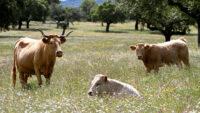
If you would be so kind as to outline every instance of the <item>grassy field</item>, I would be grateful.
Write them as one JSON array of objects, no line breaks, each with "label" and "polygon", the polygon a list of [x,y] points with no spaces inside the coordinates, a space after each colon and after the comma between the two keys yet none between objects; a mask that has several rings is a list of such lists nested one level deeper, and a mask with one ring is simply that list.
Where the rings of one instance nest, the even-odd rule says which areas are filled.
[{"label": "grassy field", "polygon": [[[197,48],[197,32],[194,27],[189,35],[184,36],[188,41],[188,45],[190,53],[190,59],[191,69],[180,69],[175,66],[167,67],[162,67],[156,76],[153,72],[147,77],[145,73],[145,68],[142,62],[137,60],[135,53],[130,50],[129,46],[132,45],[143,42],[148,43],[155,43],[164,42],[164,37],[157,32],[147,31],[149,30],[139,31],[133,31],[134,23],[114,24],[110,26],[111,33],[104,33],[105,27],[101,27],[100,23],[77,22],[70,26],[70,30],[75,30],[73,32],[62,47],[65,55],[61,58],[57,58],[56,64],[54,70],[51,81],[51,85],[48,87],[45,85],[38,89],[37,81],[35,76],[29,79],[27,89],[23,91],[17,77],[17,84],[15,90],[11,86],[11,82],[10,75],[13,62],[13,49],[15,41],[24,36],[36,39],[41,39],[41,34],[37,31],[33,31],[33,28],[40,28],[47,34],[61,34],[62,29],[56,29],[56,25],[52,22],[47,22],[47,24],[42,24],[38,22],[32,22],[29,30],[25,29],[19,30],[14,29],[9,31],[0,33],[0,112],[4,113],[17,112],[59,112],[73,112],[77,113],[84,112],[105,112],[109,113],[134,112],[142,113],[161,112],[165,113],[169,112],[178,113],[186,113],[191,111],[196,112],[200,112],[200,53]],[[102,98],[94,97],[89,97],[87,93],[90,87],[92,78],[99,73],[107,75],[112,78],[131,84],[141,93],[142,98],[114,98],[106,97]],[[175,39],[181,36],[173,36],[172,39]],[[46,82],[43,76],[43,84]]]}]

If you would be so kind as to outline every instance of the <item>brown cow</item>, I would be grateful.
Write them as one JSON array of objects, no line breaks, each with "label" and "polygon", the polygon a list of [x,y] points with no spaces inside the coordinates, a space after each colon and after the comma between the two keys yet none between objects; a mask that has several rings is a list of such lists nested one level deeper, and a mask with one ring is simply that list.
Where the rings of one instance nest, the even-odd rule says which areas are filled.
[{"label": "brown cow", "polygon": [[188,48],[186,44],[186,40],[184,38],[180,38],[176,40],[172,40],[168,42],[157,44],[146,44],[140,43],[135,46],[130,46],[130,47],[133,51],[136,50],[136,54],[139,60],[142,60],[147,70],[147,74],[148,73],[153,69],[155,72],[156,73],[158,72],[159,68],[160,67],[166,64],[166,65],[177,64],[180,68],[182,64],[180,63],[182,62],[187,66],[189,66],[189,55]]},{"label": "brown cow", "polygon": [[56,57],[62,57],[63,52],[62,51],[60,45],[66,42],[65,36],[66,37],[73,31],[71,31],[65,35],[57,36],[59,35],[46,35],[40,30],[39,30],[42,34],[43,35],[43,39],[39,40],[36,40],[28,38],[21,38],[15,43],[14,52],[14,60],[12,72],[12,83],[13,87],[15,87],[16,81],[16,65],[19,73],[19,78],[23,88],[24,87],[26,86],[28,77],[35,74],[37,78],[39,87],[41,84],[42,86],[42,82],[41,75],[44,75],[46,79],[46,84],[49,85],[50,83],[51,73],[52,75],[54,65],[56,60]]}]

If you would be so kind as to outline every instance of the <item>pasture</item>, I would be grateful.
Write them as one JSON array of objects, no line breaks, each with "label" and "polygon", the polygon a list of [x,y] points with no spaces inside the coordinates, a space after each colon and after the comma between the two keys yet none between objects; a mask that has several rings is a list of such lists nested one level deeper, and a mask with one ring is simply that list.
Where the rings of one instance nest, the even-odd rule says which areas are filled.
[{"label": "pasture", "polygon": [[[79,22],[75,22],[73,27],[70,23],[70,27],[66,32],[69,30],[75,30],[68,38],[66,43],[61,46],[64,53],[63,57],[57,59],[51,81],[51,85],[47,87],[45,84],[45,80],[43,76],[43,86],[38,88],[36,76],[34,76],[28,80],[28,87],[23,91],[17,75],[17,81],[15,90],[11,86],[11,82],[10,75],[13,62],[13,49],[15,41],[24,36],[36,39],[42,39],[41,33],[37,31],[33,31],[34,28],[39,28],[43,30],[45,34],[61,34],[63,29],[56,29],[56,24],[50,21],[45,24],[41,24],[40,22],[32,22],[30,26],[30,30],[25,29],[19,30],[14,29],[9,31],[0,33],[0,112],[6,113],[15,112],[73,112],[77,113],[82,112],[106,112],[110,113],[133,112],[143,113],[154,112],[170,112],[179,113],[192,111],[196,112],[200,112],[200,52],[197,48],[197,30],[193,27],[190,34],[183,36],[187,39],[190,55],[190,60],[191,68],[189,69],[185,68],[181,69],[174,65],[169,67],[161,67],[157,76],[152,72],[146,77],[146,70],[142,62],[137,59],[134,52],[128,46],[143,42],[150,43],[155,43],[164,42],[164,37],[158,32],[154,32],[146,30],[142,31],[133,31],[134,23],[132,22],[121,24],[111,24],[110,33],[104,33],[105,27],[101,27],[100,23]],[[133,85],[140,93],[142,97],[140,99],[136,98],[115,98],[105,97],[101,98],[95,97],[89,97],[87,93],[90,87],[90,83],[94,76],[99,73],[107,75],[111,78]],[[173,36],[172,39],[175,39],[182,36]]]}]

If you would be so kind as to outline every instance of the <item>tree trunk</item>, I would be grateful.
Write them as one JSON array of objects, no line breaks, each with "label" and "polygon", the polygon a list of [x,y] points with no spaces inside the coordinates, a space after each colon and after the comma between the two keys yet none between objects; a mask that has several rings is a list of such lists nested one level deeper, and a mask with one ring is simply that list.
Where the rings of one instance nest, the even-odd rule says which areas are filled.
[{"label": "tree trunk", "polygon": [[136,32],[138,29],[138,23],[139,25],[138,19],[136,19],[135,28]]},{"label": "tree trunk", "polygon": [[106,30],[106,32],[109,32],[110,23],[107,23]]},{"label": "tree trunk", "polygon": [[59,28],[60,21],[58,19],[57,24],[57,28]]},{"label": "tree trunk", "polygon": [[171,34],[164,34],[165,38],[165,40],[166,42],[171,40]]},{"label": "tree trunk", "polygon": [[42,22],[44,25],[46,22],[46,16],[44,16]]},{"label": "tree trunk", "polygon": [[30,20],[28,20],[26,21],[27,25],[26,23],[26,28],[29,29],[29,26]]},{"label": "tree trunk", "polygon": [[197,23],[198,25],[198,48],[200,48],[200,18]]},{"label": "tree trunk", "polygon": [[102,21],[101,24],[102,28],[104,25]]},{"label": "tree trunk", "polygon": [[62,35],[66,34],[65,33],[65,31],[67,27],[66,23],[63,27],[63,30]]},{"label": "tree trunk", "polygon": [[19,31],[20,30],[22,25],[22,21],[20,20],[19,19],[18,26]]}]

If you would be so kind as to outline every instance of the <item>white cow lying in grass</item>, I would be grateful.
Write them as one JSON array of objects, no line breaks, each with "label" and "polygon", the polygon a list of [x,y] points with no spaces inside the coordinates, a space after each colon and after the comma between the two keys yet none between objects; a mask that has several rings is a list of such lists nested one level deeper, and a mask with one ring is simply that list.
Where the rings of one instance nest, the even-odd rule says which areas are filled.
[{"label": "white cow lying in grass", "polygon": [[92,96],[96,95],[100,96],[105,93],[106,94],[110,95],[111,96],[115,95],[118,96],[126,97],[129,96],[129,97],[134,95],[138,97],[140,97],[140,95],[138,91],[132,86],[128,84],[121,82],[117,80],[111,79],[104,75],[100,74],[99,74],[97,75],[96,75],[92,81],[92,85],[89,91],[88,92],[89,95]]}]

